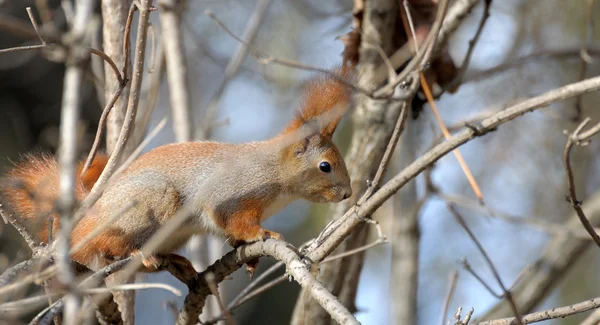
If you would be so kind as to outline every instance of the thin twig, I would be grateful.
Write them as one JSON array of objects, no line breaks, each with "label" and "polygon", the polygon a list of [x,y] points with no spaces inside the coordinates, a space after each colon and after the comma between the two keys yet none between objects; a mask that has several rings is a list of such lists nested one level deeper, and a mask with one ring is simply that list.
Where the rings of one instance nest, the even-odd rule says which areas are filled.
[{"label": "thin twig", "polygon": [[469,236],[483,256],[486,261],[496,280],[503,292],[503,296],[509,303],[516,318],[516,322],[518,325],[522,325],[521,317],[519,313],[518,309],[510,291],[506,288],[493,262],[481,244],[477,239],[471,230],[468,226],[463,218],[457,210],[455,206],[451,204],[447,204],[448,210],[453,214],[457,221]]},{"label": "thin twig", "polygon": [[104,128],[106,127],[107,120],[109,115],[117,100],[122,93],[125,88],[126,84],[122,82],[117,88],[113,96],[109,102],[105,107],[101,115],[94,141],[80,174],[83,175],[86,173],[94,159],[99,149],[100,144]]},{"label": "thin twig", "polygon": [[[147,36],[149,21],[151,0],[143,0],[141,5],[138,26],[135,55],[134,70],[132,76],[129,100],[125,120],[114,149],[104,169],[88,195],[82,204],[83,207],[88,207],[96,203],[92,199],[98,197],[101,190],[119,163],[130,133],[134,123],[139,102],[140,92],[143,77]],[[125,67],[123,75],[127,76],[127,70]],[[126,49],[125,54],[130,52]],[[127,43],[124,47],[128,48]],[[126,54],[126,62],[128,57]]]},{"label": "thin twig", "polygon": [[[593,34],[595,22],[594,21],[594,8],[595,0],[585,0],[585,11],[586,15],[585,22],[585,31],[584,42],[581,48],[580,53],[581,63],[579,73],[579,80],[583,80],[585,77],[587,71],[588,65],[592,60],[590,55],[588,49],[593,42]],[[575,108],[575,115],[573,120],[577,121],[581,120],[583,107],[582,106],[582,96],[578,96],[576,99]]]},{"label": "thin twig", "polygon": [[225,318],[225,319],[229,325],[235,325],[235,323],[230,313],[227,308],[225,308],[224,304],[220,296],[215,279],[214,273],[210,272],[205,275],[205,277],[208,285],[213,296],[217,299],[218,305],[222,314],[224,314]]},{"label": "thin twig", "polygon": [[[484,9],[483,13],[476,30],[474,37],[469,41],[469,45],[464,59],[457,73],[455,78],[450,82],[453,84],[458,84],[462,83],[465,74],[469,66],[473,53],[487,21],[490,16],[490,9],[492,0],[484,0]],[[449,88],[443,89],[445,90]]]},{"label": "thin twig", "polygon": [[[365,89],[349,81],[345,78],[330,70],[292,60],[285,59],[276,57],[268,54],[248,44],[243,40],[232,32],[225,24],[214,15],[210,10],[206,10],[205,14],[211,18],[228,34],[239,42],[246,45],[249,50],[260,64],[268,64],[272,63],[284,66],[303,70],[323,73],[341,83],[364,95],[373,99],[385,99],[395,101],[404,101],[412,96],[407,95],[393,96],[394,88],[388,92],[380,94],[376,94],[373,92]],[[399,85],[404,79],[397,81]]]},{"label": "thin twig", "polygon": [[583,134],[580,134],[591,119],[586,118],[575,130],[572,134],[568,136],[563,153],[563,159],[568,185],[568,199],[575,211],[585,229],[590,235],[596,244],[596,245],[600,247],[600,237],[593,228],[581,207],[581,202],[577,199],[574,176],[570,161],[570,153],[574,144],[581,145],[586,144],[589,138],[600,131],[600,123]]},{"label": "thin twig", "polygon": [[[591,310],[600,308],[600,297],[571,305],[562,307],[558,307],[525,315],[522,318],[523,324],[528,324],[553,319],[563,318]],[[506,318],[502,319],[492,320],[478,323],[478,325],[510,325],[516,323],[517,319],[513,318]]]},{"label": "thin twig", "polygon": [[[387,170],[387,168],[392,157],[400,136],[404,129],[404,125],[408,116],[409,106],[409,102],[402,103],[401,111],[396,123],[391,137],[385,150],[384,154],[374,177],[373,181],[369,183],[369,186],[364,194],[357,202],[359,206],[365,202],[379,186],[381,181]],[[418,84],[415,80],[413,84]]]},{"label": "thin twig", "polygon": [[264,20],[265,15],[270,4],[270,0],[259,0],[254,10],[247,23],[241,38],[244,41],[239,43],[234,54],[231,57],[225,69],[224,77],[214,94],[209,103],[197,136],[199,140],[209,139],[212,129],[211,125],[214,121],[221,96],[227,85],[237,73],[249,51],[248,47],[252,45]]},{"label": "thin twig", "polygon": [[449,278],[450,280],[447,293],[445,297],[442,309],[441,320],[441,325],[447,324],[446,323],[446,317],[453,294],[456,287],[456,285],[458,277],[458,273],[455,269],[451,274]]},{"label": "thin twig", "polygon": [[[420,83],[435,118],[446,140],[448,140],[451,136],[437,108],[431,89],[424,73],[420,70]],[[468,165],[461,154],[460,150],[456,149],[453,152],[474,193],[481,202],[483,202],[483,195]],[[409,26],[412,21],[410,11],[405,7],[405,11],[401,11],[405,30],[408,35],[408,31],[414,31],[414,26]],[[409,36],[409,40],[414,37],[415,37],[413,32],[413,36]]]}]

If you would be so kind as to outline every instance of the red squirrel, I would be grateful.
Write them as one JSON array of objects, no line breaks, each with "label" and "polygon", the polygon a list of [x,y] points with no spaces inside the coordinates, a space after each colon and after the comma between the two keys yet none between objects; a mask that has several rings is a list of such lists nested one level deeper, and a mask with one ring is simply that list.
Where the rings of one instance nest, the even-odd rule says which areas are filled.
[{"label": "red squirrel", "polygon": [[[339,202],[351,196],[352,192],[350,179],[342,156],[332,140],[332,136],[340,120],[341,115],[319,125],[312,134],[290,141],[286,136],[305,127],[336,107],[349,105],[351,91],[347,85],[330,76],[321,76],[311,81],[304,92],[300,106],[292,120],[282,132],[269,140],[240,144],[231,144],[207,141],[170,144],[158,147],[142,155],[109,185],[95,205],[75,226],[72,233],[72,246],[76,244],[92,231],[105,223],[121,208],[133,200],[137,202],[113,223],[73,255],[73,260],[95,270],[135,253],[185,204],[197,198],[195,209],[185,225],[178,230],[152,254],[169,254],[181,248],[192,235],[210,233],[227,238],[233,246],[271,238],[282,239],[281,234],[261,228],[261,221],[280,211],[287,204],[299,198],[314,202]],[[45,244],[48,240],[48,215],[55,217],[53,233],[58,233],[59,217],[52,208],[58,196],[58,163],[51,155],[27,155],[23,161],[16,164],[8,173],[8,177],[20,182],[21,186],[4,186],[0,191],[12,208],[38,236]],[[107,163],[107,155],[98,155],[88,170],[76,180],[76,198],[80,201],[84,199]],[[333,71],[343,78],[350,78],[352,69],[345,65]],[[144,264],[148,269],[143,271],[152,273],[151,266]],[[82,162],[76,175],[81,173]]]}]

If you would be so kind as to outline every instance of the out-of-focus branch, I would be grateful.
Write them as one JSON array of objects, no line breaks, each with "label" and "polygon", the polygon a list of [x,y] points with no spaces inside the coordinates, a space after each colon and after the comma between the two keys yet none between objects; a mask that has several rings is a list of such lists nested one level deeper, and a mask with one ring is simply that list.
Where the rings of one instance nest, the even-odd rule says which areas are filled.
[{"label": "out-of-focus branch", "polygon": [[551,103],[574,97],[580,94],[600,90],[600,76],[561,87],[521,102],[478,122],[463,128],[448,140],[434,147],[392,178],[359,207],[354,206],[341,217],[331,222],[312,243],[309,247],[307,256],[311,261],[319,262],[339,245],[346,236],[354,230],[357,225],[362,223],[365,217],[371,214],[408,182],[452,150],[509,122],[525,114],[547,106]]},{"label": "out-of-focus branch", "polygon": [[249,51],[249,48],[253,43],[263,22],[271,0],[259,0],[252,15],[248,21],[243,34],[241,38],[244,42],[240,42],[234,54],[230,59],[225,70],[225,74],[222,80],[208,105],[207,109],[198,131],[197,139],[209,139],[212,131],[212,126],[215,122],[215,118],[220,100],[220,98],[227,85],[237,73]]},{"label": "out-of-focus branch", "polygon": [[563,160],[565,168],[568,185],[568,199],[576,212],[582,224],[596,244],[600,247],[600,236],[598,235],[586,216],[581,207],[581,202],[577,199],[574,176],[570,161],[570,152],[574,144],[581,145],[585,145],[589,142],[589,138],[600,131],[600,123],[584,133],[582,133],[583,128],[589,123],[590,119],[586,118],[576,129],[573,134],[569,135],[563,152]]},{"label": "out-of-focus branch", "polygon": [[169,95],[173,118],[173,128],[177,142],[183,142],[190,141],[193,137],[193,122],[190,101],[188,74],[187,75],[188,68],[185,56],[185,48],[183,40],[182,22],[182,18],[184,6],[184,1],[176,0],[159,0],[159,16],[162,29],[162,37],[164,44],[166,67],[169,90]]},{"label": "out-of-focus branch", "polygon": [[[589,62],[590,64],[592,59],[588,51],[588,49],[593,42],[593,34],[595,22],[594,19],[594,8],[595,0],[585,0],[585,32],[584,41],[580,51],[581,64],[579,72],[579,80],[583,80],[585,78]],[[575,115],[573,119],[575,121],[580,121],[582,116],[583,107],[582,106],[582,96],[578,96],[576,99],[575,108]]]},{"label": "out-of-focus branch", "polygon": [[120,162],[122,154],[134,124],[139,101],[144,69],[145,55],[148,28],[152,0],[142,0],[138,9],[140,11],[137,34],[134,63],[134,67],[131,84],[129,100],[126,113],[126,117],[114,149],[103,171],[91,190],[87,197],[81,205],[87,207],[91,206],[99,196],[103,187]]},{"label": "out-of-focus branch", "polygon": [[[519,312],[528,313],[543,301],[569,269],[574,266],[587,248],[591,246],[591,241],[573,238],[568,232],[581,228],[581,223],[574,212],[564,226],[565,234],[557,234],[548,244],[543,254],[536,261],[532,263],[529,272],[520,280],[520,284],[515,287],[512,291],[514,299],[518,302]],[[596,192],[582,206],[591,224],[600,226],[600,193]],[[495,319],[508,316],[511,312],[507,304],[503,302],[492,307],[481,319]]]},{"label": "out-of-focus branch", "polygon": [[80,304],[80,297],[75,292],[75,280],[69,255],[70,235],[73,225],[73,214],[75,206],[75,185],[76,162],[78,151],[78,141],[76,132],[80,111],[80,89],[84,73],[84,66],[90,55],[85,47],[84,40],[92,13],[95,1],[91,0],[76,2],[74,20],[68,37],[71,41],[69,45],[67,57],[67,67],[65,72],[60,127],[60,145],[58,157],[59,169],[59,194],[58,206],[60,213],[60,234],[57,240],[56,262],[59,269],[58,278],[61,283],[67,287],[70,293],[65,296],[65,311],[63,316],[65,324],[69,325],[78,323],[76,317]]},{"label": "out-of-focus branch", "polygon": [[[417,300],[419,269],[419,246],[420,240],[419,215],[422,205],[417,195],[417,185],[415,180],[409,183],[392,198],[393,212],[390,216],[391,230],[392,261],[390,283],[391,298],[389,307],[391,324],[417,324]],[[399,142],[394,162],[395,171],[399,171],[417,158],[416,148],[419,137],[419,129],[422,125],[421,120],[413,120],[407,124]]]},{"label": "out-of-focus branch", "polygon": [[[378,189],[398,140],[404,129],[404,124],[407,120],[409,102],[418,88],[414,87],[405,92],[409,99],[402,102],[375,99],[361,92],[356,94],[356,101],[352,119],[354,131],[345,160],[352,183],[353,195],[350,199],[336,204],[329,213],[329,217],[334,221],[355,205],[364,204],[371,194]],[[384,65],[388,55],[394,51],[393,41],[396,36],[396,30],[388,28],[397,20],[399,6],[398,1],[366,1],[363,15],[361,37],[362,41],[359,45],[358,86],[370,93],[380,86],[373,83],[378,67]],[[323,265],[320,269],[320,279],[334,295],[338,296],[344,305],[352,311],[357,311],[354,303],[359,279],[364,259],[364,252],[357,254]],[[296,304],[291,324],[329,324],[331,320],[327,313],[303,290]],[[369,229],[365,224],[356,228],[339,251],[349,251],[362,246],[367,242]],[[317,250],[319,245],[318,240],[307,247],[305,251]],[[396,97],[401,90],[396,88],[395,93],[386,95]],[[418,84],[418,77],[413,73],[413,84]],[[312,257],[308,259],[317,263],[321,261]]]},{"label": "out-of-focus branch", "polygon": [[[447,204],[449,211],[453,214],[457,221],[460,225],[465,231],[474,243],[483,256],[486,261],[496,280],[503,293],[502,296],[509,303],[512,312],[515,316],[516,324],[521,325],[523,324],[521,317],[514,299],[511,292],[504,284],[500,276],[498,271],[493,262],[481,244],[477,239],[471,230],[466,223],[464,219],[457,210],[456,207],[451,204]],[[489,290],[494,296],[495,294],[485,282],[481,281]],[[479,281],[482,279],[478,277]]]},{"label": "out-of-focus branch", "polygon": [[[103,20],[103,28],[102,32],[103,48],[106,54],[113,59],[118,67],[124,67],[131,58],[123,50],[124,43],[126,38],[126,23],[128,19],[128,14],[131,4],[131,0],[101,0],[101,8]],[[109,154],[113,151],[117,142],[124,120],[127,107],[129,92],[129,88],[124,88],[121,96],[114,101],[114,106],[108,115],[106,137],[106,149]],[[109,66],[105,66],[105,91],[104,95],[107,103],[113,100],[115,91],[113,91],[122,85],[110,75]],[[131,76],[128,72],[127,74],[123,75],[124,80],[129,80]],[[105,127],[100,124],[99,129]]]}]

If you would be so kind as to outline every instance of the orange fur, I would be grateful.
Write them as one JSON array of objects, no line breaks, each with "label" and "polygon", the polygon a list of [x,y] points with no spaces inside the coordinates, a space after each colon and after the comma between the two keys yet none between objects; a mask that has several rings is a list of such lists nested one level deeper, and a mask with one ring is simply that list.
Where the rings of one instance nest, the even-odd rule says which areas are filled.
[{"label": "orange fur", "polygon": [[[154,149],[138,158],[107,187],[97,202],[72,230],[72,243],[78,244],[98,227],[109,226],[72,255],[74,260],[94,270],[135,253],[163,226],[173,217],[184,203],[196,204],[186,224],[178,229],[149,256],[145,256],[145,271],[152,271],[159,258],[180,248],[192,235],[210,233],[227,237],[234,246],[268,238],[283,239],[280,234],[262,228],[261,222],[294,200],[303,199],[315,202],[340,202],[352,194],[350,178],[341,154],[331,139],[343,113],[351,98],[351,87],[329,76],[317,78],[307,85],[298,113],[282,133],[269,140],[243,144],[231,144],[212,142],[191,142],[165,145]],[[23,186],[0,189],[15,211],[25,219],[28,226],[32,226],[43,241],[48,242],[48,215],[58,217],[54,210],[58,196],[58,163],[48,155],[30,155],[9,173],[9,177],[22,182]],[[98,155],[84,174],[79,176],[84,164],[77,165],[76,200],[85,198],[105,167],[108,159],[106,155]],[[290,141],[286,135],[314,121],[319,125],[319,131],[297,140]],[[345,64],[336,69],[336,73],[350,82],[353,77],[353,69]],[[112,215],[132,202],[135,203],[114,219]],[[56,220],[54,228],[60,223]]]},{"label": "orange fur", "polygon": [[[57,160],[48,154],[28,154],[9,171],[2,187],[0,193],[7,201],[12,209],[18,216],[26,221],[26,226],[35,233],[42,242],[47,243],[48,239],[48,223],[49,217],[54,217],[53,228],[54,233],[58,230],[59,216],[55,208],[55,203],[59,196],[59,173]],[[82,176],[78,175],[83,167],[82,162],[77,170],[75,194],[77,200],[83,200],[88,192],[100,175],[108,159],[105,155],[97,155],[88,171]]]}]

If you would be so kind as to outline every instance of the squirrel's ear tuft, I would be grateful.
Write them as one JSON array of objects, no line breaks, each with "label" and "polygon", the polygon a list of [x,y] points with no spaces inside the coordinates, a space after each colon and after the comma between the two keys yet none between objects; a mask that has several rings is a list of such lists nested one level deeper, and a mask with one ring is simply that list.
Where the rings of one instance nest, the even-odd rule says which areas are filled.
[{"label": "squirrel's ear tuft", "polygon": [[[310,123],[316,122],[319,127],[319,133],[324,136],[331,137],[338,125],[350,102],[351,96],[351,87],[347,84],[331,76],[320,76],[310,81],[307,85],[303,93],[300,106],[294,118],[286,128],[284,134],[301,128]],[[350,82],[351,70],[344,66],[331,71],[338,75],[338,77]]]}]

